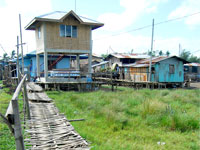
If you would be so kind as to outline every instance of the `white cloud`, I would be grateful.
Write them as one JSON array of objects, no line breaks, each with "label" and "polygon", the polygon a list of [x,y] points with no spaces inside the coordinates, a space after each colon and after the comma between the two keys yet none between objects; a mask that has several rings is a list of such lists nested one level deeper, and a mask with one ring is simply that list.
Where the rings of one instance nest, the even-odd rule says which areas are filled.
[{"label": "white cloud", "polygon": [[[98,35],[93,35],[96,37],[100,37],[96,41],[94,37],[93,48],[94,53],[101,54],[109,53],[113,53],[114,52],[109,49],[110,46],[114,51],[115,52],[120,53],[128,53],[133,49],[134,51],[132,52],[137,53],[142,53],[146,52],[151,49],[151,37],[149,36],[138,35],[136,36],[129,33],[123,34],[116,36],[112,36],[110,37],[109,35],[94,33]],[[170,37],[172,38],[164,37],[155,37],[154,42],[154,50],[161,50],[165,53],[169,50],[172,56],[173,55],[178,55],[179,53],[179,42],[182,46],[182,49],[190,50],[193,51],[198,50],[197,47],[199,47],[198,43],[200,43],[200,39],[192,39],[180,37]],[[199,55],[199,53],[195,53],[195,55]]]},{"label": "white cloud", "polygon": [[[200,1],[198,0],[186,0],[182,1],[181,5],[172,12],[170,14],[168,18],[171,19],[178,17],[181,17],[186,15],[195,13],[200,11],[199,7],[200,5]],[[200,14],[196,15],[189,17],[185,19],[185,24],[190,25],[200,25]]]},{"label": "white cloud", "polygon": [[[36,16],[46,13],[52,10],[51,1],[52,0],[34,0],[34,2],[30,0],[16,0],[18,1],[12,0],[5,0],[5,5],[4,7],[0,7],[0,17],[2,21],[1,20],[0,37],[0,43],[9,54],[13,49],[16,49],[15,44],[16,46],[16,38],[18,34],[19,36],[19,13],[21,13],[22,21],[22,26],[23,32],[22,30],[23,36],[23,42],[27,43],[29,45],[24,46],[24,49],[26,53],[27,51],[27,47],[28,47],[30,51],[35,49],[35,41],[34,36],[35,38],[34,32],[29,31],[25,31],[24,28],[27,24],[29,22]],[[1,55],[4,53],[0,48]]]},{"label": "white cloud", "polygon": [[146,13],[149,13],[156,12],[158,4],[162,2],[166,2],[166,0],[121,0],[120,3],[120,4],[125,10],[121,13],[110,13],[110,12],[103,14],[100,16],[99,16],[98,20],[104,23],[105,23],[104,30],[111,31],[117,31],[122,30],[127,27],[131,25],[133,23],[142,15]]}]

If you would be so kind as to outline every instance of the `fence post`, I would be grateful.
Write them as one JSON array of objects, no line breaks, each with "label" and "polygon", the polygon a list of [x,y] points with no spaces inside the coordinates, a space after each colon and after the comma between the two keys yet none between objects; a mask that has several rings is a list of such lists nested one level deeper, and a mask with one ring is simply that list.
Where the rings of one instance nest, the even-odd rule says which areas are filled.
[{"label": "fence post", "polygon": [[24,98],[25,96],[24,100],[25,98],[25,103],[26,107],[28,120],[32,119],[31,118],[30,115],[30,111],[28,99],[27,93],[26,82],[25,80],[24,82]]},{"label": "fence post", "polygon": [[14,129],[15,133],[14,131],[16,146],[16,150],[25,150],[24,144],[24,140],[22,135],[22,131],[20,119],[19,109],[18,104],[18,100],[11,100],[12,102],[13,111],[14,115]]}]

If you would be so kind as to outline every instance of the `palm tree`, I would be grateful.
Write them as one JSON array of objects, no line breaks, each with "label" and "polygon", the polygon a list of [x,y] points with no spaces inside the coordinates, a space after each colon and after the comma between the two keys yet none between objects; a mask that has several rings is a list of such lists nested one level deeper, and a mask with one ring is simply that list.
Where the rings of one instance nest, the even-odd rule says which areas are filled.
[{"label": "palm tree", "polygon": [[16,57],[16,53],[14,49],[11,53],[11,59],[17,58]]},{"label": "palm tree", "polygon": [[169,57],[170,53],[168,50],[166,53],[167,57]]},{"label": "palm tree", "polygon": [[159,56],[162,56],[163,54],[162,50],[159,51]]},{"label": "palm tree", "polygon": [[3,60],[6,61],[10,58],[9,57],[7,53],[4,53],[3,56]]}]

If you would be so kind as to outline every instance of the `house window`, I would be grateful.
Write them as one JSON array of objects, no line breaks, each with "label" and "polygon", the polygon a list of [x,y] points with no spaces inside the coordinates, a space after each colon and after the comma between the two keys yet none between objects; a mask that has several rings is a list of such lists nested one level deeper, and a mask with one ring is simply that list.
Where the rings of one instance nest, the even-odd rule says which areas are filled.
[{"label": "house window", "polygon": [[70,37],[77,38],[77,26],[64,25],[60,25],[60,36],[63,37]]},{"label": "house window", "polygon": [[169,72],[170,74],[174,74],[175,70],[175,69],[174,65],[170,64],[169,67]]},{"label": "house window", "polygon": [[38,39],[42,38],[41,37],[41,28],[39,26],[38,31]]}]

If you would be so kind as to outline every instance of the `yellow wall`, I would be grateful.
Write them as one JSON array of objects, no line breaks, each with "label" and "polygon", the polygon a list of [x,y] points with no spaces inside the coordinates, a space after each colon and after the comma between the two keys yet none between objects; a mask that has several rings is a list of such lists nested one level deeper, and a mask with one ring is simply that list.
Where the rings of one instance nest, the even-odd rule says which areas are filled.
[{"label": "yellow wall", "polygon": [[[49,49],[61,49],[80,50],[90,50],[90,35],[91,29],[90,31],[90,26],[86,25],[81,25],[78,20],[74,19],[74,17],[68,17],[61,23],[54,23],[50,22],[46,23],[46,48]],[[60,24],[69,25],[73,25],[77,26],[77,38],[64,37],[60,37]]]},{"label": "yellow wall", "polygon": [[147,81],[147,77],[146,68],[140,67],[142,68],[130,68],[130,72],[131,80],[135,81],[136,82]]}]

